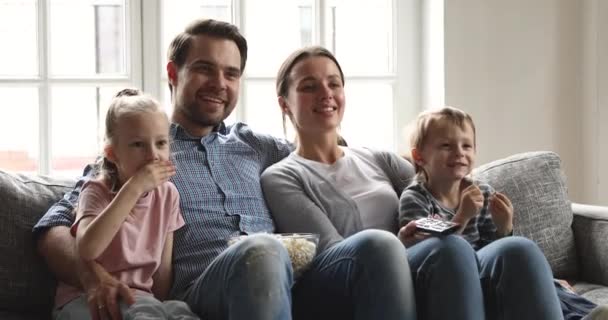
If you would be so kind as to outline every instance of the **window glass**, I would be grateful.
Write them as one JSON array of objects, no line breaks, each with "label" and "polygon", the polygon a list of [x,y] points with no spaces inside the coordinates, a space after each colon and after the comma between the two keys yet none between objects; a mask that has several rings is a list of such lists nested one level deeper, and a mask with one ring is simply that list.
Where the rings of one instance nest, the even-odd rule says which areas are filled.
[{"label": "window glass", "polygon": [[116,74],[126,74],[125,5],[123,0],[50,0],[50,7],[50,70],[53,75],[68,76],[82,76]]},{"label": "window glass", "polygon": [[0,87],[0,99],[3,103],[3,107],[0,110],[0,119],[3,119],[0,131],[0,168],[7,170],[30,173],[34,173],[38,170],[39,162],[39,124],[38,101],[38,89],[34,87]]},{"label": "window glass", "polygon": [[255,131],[270,134],[279,137],[284,137],[282,123],[282,118],[275,91],[274,81],[248,81],[245,86],[246,92],[244,96],[246,99],[245,104],[247,107],[244,111],[246,121]]},{"label": "window glass", "polygon": [[38,75],[38,58],[37,35],[37,8],[35,0],[0,0],[0,43],[2,43],[2,50],[0,50],[0,76],[33,76]]},{"label": "window glass", "polygon": [[111,100],[114,95],[124,87],[120,86],[112,87],[78,87],[58,86],[51,89],[52,112],[52,150],[51,169],[52,173],[67,176],[78,176],[86,164],[93,162],[97,156],[101,154],[103,146],[103,139],[105,127],[105,116]]},{"label": "window glass", "polygon": [[394,139],[393,134],[394,130],[393,119],[393,92],[392,85],[384,82],[364,81],[347,81],[345,87],[346,104],[345,113],[341,126],[341,133],[350,146],[363,146],[377,149],[390,150],[394,149],[393,143]]},{"label": "window glass", "polygon": [[349,75],[372,75],[392,73],[393,69],[392,59],[393,55],[392,12],[392,0],[384,0],[367,1],[362,0],[329,0],[325,9],[325,18],[326,26],[324,35],[328,46],[337,57],[345,73]]},{"label": "window glass", "polygon": [[[245,1],[244,10],[246,14],[245,24],[243,30],[248,41],[249,51],[246,72],[249,76],[264,76],[275,77],[280,65],[291,52],[304,46],[310,46],[313,42],[313,1],[295,0],[257,0],[255,1]],[[276,12],[281,14],[270,14],[269,11]]]},{"label": "window glass", "polygon": [[[186,0],[174,1],[164,0],[162,3],[162,38],[161,55],[163,58],[163,65],[166,65],[166,53],[170,43],[177,34],[183,31],[187,24],[196,19],[205,19],[209,18],[223,21],[232,22],[232,6],[230,0]],[[166,80],[166,75],[163,71],[163,76]]]}]

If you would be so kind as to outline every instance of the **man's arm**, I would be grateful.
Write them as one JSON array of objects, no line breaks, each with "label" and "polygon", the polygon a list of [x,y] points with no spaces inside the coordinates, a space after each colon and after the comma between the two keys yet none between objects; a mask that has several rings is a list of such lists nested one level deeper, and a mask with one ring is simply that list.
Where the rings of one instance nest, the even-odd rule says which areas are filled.
[{"label": "man's arm", "polygon": [[80,280],[76,271],[78,269],[75,240],[70,233],[70,228],[65,226],[57,226],[49,229],[45,232],[41,233],[38,240],[38,252],[45,260],[50,269],[57,278],[66,283],[75,287],[82,288]]}]

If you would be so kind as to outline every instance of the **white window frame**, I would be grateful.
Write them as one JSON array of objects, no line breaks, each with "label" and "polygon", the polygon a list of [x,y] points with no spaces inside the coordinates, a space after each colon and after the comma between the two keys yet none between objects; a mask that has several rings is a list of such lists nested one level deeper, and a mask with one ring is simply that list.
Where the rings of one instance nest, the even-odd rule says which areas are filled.
[{"label": "white window frame", "polygon": [[[35,77],[11,77],[0,78],[0,85],[37,87],[39,94],[39,157],[38,174],[50,174],[53,156],[52,135],[52,112],[51,89],[54,85],[99,86],[115,85],[140,87],[146,92],[158,98],[163,97],[165,68],[162,62],[167,48],[161,48],[162,42],[161,0],[125,0],[126,76],[57,77],[49,75],[50,51],[49,35],[50,25],[50,0],[37,0],[39,75]],[[407,143],[402,130],[416,114],[422,109],[423,69],[422,59],[423,5],[424,0],[393,0],[393,72],[385,75],[367,76],[347,76],[347,82],[370,81],[385,81],[393,86],[393,150],[402,153],[406,151]],[[325,24],[322,11],[328,0],[315,0],[314,5],[315,24],[313,28],[313,42],[331,48],[330,39],[323,39]],[[258,81],[275,81],[271,76],[249,76],[246,71],[242,79],[243,84],[238,106],[235,111],[236,120],[246,122],[247,98],[246,83]],[[232,17],[239,29],[245,25],[245,16],[241,11],[245,2],[254,0],[232,0]],[[369,133],[373,135],[373,126],[382,124],[370,124]]]},{"label": "white window frame", "polygon": [[51,61],[50,44],[50,0],[37,0],[37,38],[39,71],[37,76],[21,77],[0,77],[0,85],[18,87],[36,87],[38,91],[39,103],[39,157],[38,174],[50,174],[53,155],[53,134],[51,88],[56,85],[91,86],[117,85],[142,87],[142,49],[140,45],[141,41],[141,0],[125,0],[126,76],[109,76],[103,75],[79,77],[75,76],[52,76],[49,71],[49,66]]},{"label": "white window frame", "polygon": [[[406,152],[408,145],[403,130],[421,109],[422,71],[422,36],[422,20],[423,0],[393,0],[393,54],[394,72],[386,75],[368,76],[346,76],[347,82],[370,81],[388,81],[393,86],[393,151],[401,153]],[[157,52],[164,54],[168,48],[161,48],[161,31],[162,25],[160,9],[162,0],[145,0],[142,9],[143,44],[144,52],[150,53]],[[164,81],[165,66],[161,65],[162,56],[158,55],[146,54],[143,58],[143,90],[157,97],[161,97],[164,89],[161,85]],[[247,82],[264,81],[274,81],[274,77],[266,76],[249,76],[246,69],[243,76],[238,108],[234,109],[237,121],[247,122],[246,116],[247,104]],[[328,0],[315,0],[314,5],[315,24],[313,28],[313,42],[331,49],[330,39],[324,39],[325,20],[318,18],[324,16],[323,9]],[[242,32],[247,33],[244,29],[246,18],[241,9],[245,7],[244,2],[253,0],[232,0],[232,19]]]}]

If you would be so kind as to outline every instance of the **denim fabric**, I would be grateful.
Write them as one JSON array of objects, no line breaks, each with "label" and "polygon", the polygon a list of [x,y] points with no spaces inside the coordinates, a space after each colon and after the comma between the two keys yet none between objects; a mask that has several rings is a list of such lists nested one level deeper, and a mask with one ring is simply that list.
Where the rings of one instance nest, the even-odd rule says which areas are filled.
[{"label": "denim fabric", "polygon": [[539,248],[530,240],[519,237],[508,237],[497,240],[477,252],[461,237],[453,235],[444,237],[432,237],[408,248],[408,258],[414,279],[419,319],[437,320],[442,319],[465,320],[476,320],[491,319],[495,320],[510,319],[527,320],[525,319],[550,320],[562,319],[559,301],[553,283],[551,271]]},{"label": "denim fabric", "polygon": [[236,243],[217,258],[200,278],[195,281],[182,298],[204,319],[276,319],[287,320],[292,319],[290,304],[293,290],[293,319],[335,320],[353,319],[416,320],[415,304],[411,276],[406,261],[406,256],[401,243],[395,236],[387,232],[375,230],[366,230],[352,236],[324,251],[313,260],[309,269],[294,284],[291,265],[287,252],[277,239],[269,236],[254,235]]},{"label": "denim fabric", "polygon": [[[561,305],[564,318],[564,320],[578,320],[582,319],[598,306],[596,304],[564,287],[556,281],[554,282]],[[590,319],[593,319],[593,316],[590,316]]]},{"label": "denim fabric", "polygon": [[512,319],[525,320],[551,320],[562,319],[562,313],[558,296],[553,283],[552,271],[546,259],[537,245],[531,240],[521,237],[506,237],[497,240],[488,245],[477,252],[480,265],[480,275],[486,303],[486,311],[487,319],[506,320]]},{"label": "denim fabric", "polygon": [[204,319],[245,319],[256,320],[291,319],[291,288],[293,284],[291,263],[286,248],[275,238],[268,235],[259,234],[250,236],[234,244],[217,257],[208,267],[202,275],[191,284],[183,295],[178,298],[185,301],[191,306],[192,310]]},{"label": "denim fabric", "polygon": [[294,319],[337,320],[355,319],[410,320],[416,319],[415,296],[410,272],[402,243],[391,233],[378,230],[364,230],[345,239],[324,251],[314,259],[310,268],[296,283],[293,292],[293,311]]}]

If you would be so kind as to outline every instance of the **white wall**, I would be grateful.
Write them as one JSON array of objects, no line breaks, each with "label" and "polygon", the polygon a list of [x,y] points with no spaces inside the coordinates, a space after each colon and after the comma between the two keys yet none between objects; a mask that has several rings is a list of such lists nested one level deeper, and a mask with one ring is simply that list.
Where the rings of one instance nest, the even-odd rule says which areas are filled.
[{"label": "white wall", "polygon": [[582,66],[583,100],[584,111],[582,122],[583,153],[586,160],[583,167],[584,184],[583,189],[585,193],[583,198],[586,202],[607,204],[608,198],[608,147],[608,96],[608,2],[604,0],[584,0],[582,5],[583,9],[583,62]]},{"label": "white wall", "polygon": [[[450,0],[445,2],[445,95],[446,104],[462,108],[473,115],[478,129],[478,164],[521,152],[539,150],[555,151],[561,156],[568,183],[570,198],[574,201],[608,205],[608,168],[600,168],[600,163],[608,163],[608,146],[601,145],[608,135],[608,128],[602,128],[601,124],[608,124],[607,95],[607,57],[608,2],[601,0]],[[602,35],[602,39],[590,36],[591,29]],[[589,21],[588,16],[595,14],[595,20]],[[599,186],[593,177],[599,177]],[[603,7],[599,13],[595,7]]]}]

